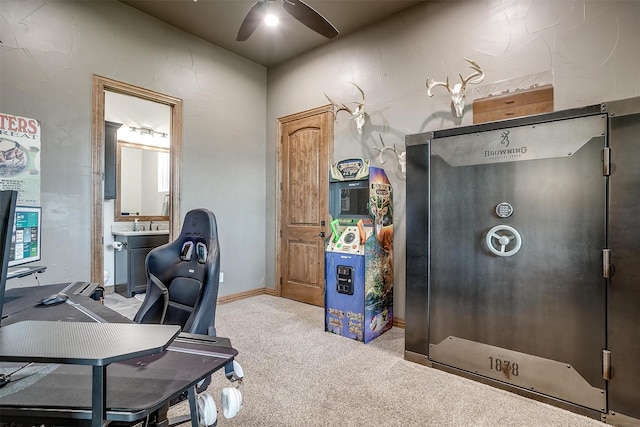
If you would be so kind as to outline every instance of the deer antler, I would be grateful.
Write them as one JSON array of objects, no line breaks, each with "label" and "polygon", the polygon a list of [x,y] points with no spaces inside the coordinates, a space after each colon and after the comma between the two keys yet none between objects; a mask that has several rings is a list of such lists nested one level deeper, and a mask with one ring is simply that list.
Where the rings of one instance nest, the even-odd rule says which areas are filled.
[{"label": "deer antler", "polygon": [[[481,83],[484,79],[485,75],[484,72],[478,64],[472,60],[465,58],[465,60],[471,64],[471,67],[475,72],[470,75],[465,79],[459,73],[462,83],[462,88],[465,90],[467,83],[476,84]],[[475,81],[470,81],[473,77],[478,77]]]},{"label": "deer antler", "polygon": [[432,79],[428,78],[427,77],[426,85],[428,90],[427,95],[431,97],[435,95],[430,91],[435,87],[440,86],[446,87],[445,88],[451,93],[452,90],[449,83],[449,79],[448,76],[446,82],[437,82]]},{"label": "deer antler", "polygon": [[[359,134],[362,134],[362,129],[365,120],[364,115],[364,110],[366,103],[365,95],[362,89],[358,85],[353,82],[349,82],[353,85],[359,90],[362,96],[362,102],[355,101],[346,103],[339,104],[334,101],[325,93],[325,96],[334,107],[336,107],[336,116],[341,111],[346,111],[351,115],[350,119],[355,120]],[[355,104],[355,108],[349,108],[348,104]]]},{"label": "deer antler", "polygon": [[[345,111],[354,116],[350,118],[354,118],[363,112],[366,103],[365,96],[363,91],[356,83],[350,82],[353,85],[359,90],[362,96],[362,102],[358,102],[354,101],[352,102],[339,104],[334,101],[325,93],[325,96],[329,101],[333,105],[337,108],[336,114],[341,111]],[[352,109],[347,106],[347,104],[356,104],[356,108],[352,110]]]},{"label": "deer antler", "polygon": [[399,154],[396,147],[394,143],[393,148],[385,146],[384,142],[381,135],[379,133],[379,137],[382,144],[383,148],[381,149],[374,147],[375,150],[379,151],[378,159],[382,165],[386,163],[383,157],[384,152],[389,151],[395,154],[401,167],[401,169],[403,176],[406,176],[406,151]]}]

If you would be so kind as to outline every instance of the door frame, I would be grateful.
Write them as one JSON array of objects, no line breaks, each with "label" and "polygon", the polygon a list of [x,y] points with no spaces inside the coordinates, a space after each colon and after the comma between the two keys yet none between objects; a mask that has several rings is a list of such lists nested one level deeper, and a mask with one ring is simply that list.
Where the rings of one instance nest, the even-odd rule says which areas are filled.
[{"label": "door frame", "polygon": [[[277,119],[278,122],[276,140],[276,210],[275,214],[276,234],[276,255],[275,259],[276,265],[275,272],[276,296],[280,297],[282,290],[281,280],[282,278],[281,261],[282,249],[281,224],[282,214],[282,172],[283,168],[282,161],[282,128],[286,123],[321,114],[331,113],[327,125],[327,164],[331,166],[333,157],[334,133],[334,112],[333,105],[329,104],[308,110],[281,117]],[[328,204],[328,187],[325,195]],[[327,176],[331,171],[327,170]],[[325,213],[329,216],[329,211]]]},{"label": "door frame", "polygon": [[181,224],[180,209],[180,195],[181,175],[183,111],[182,100],[171,96],[94,74],[92,78],[92,130],[91,134],[92,192],[91,237],[91,281],[100,283],[104,282],[104,262],[103,209],[104,151],[105,91],[127,95],[170,106],[171,114],[170,181],[170,193],[169,222],[170,240],[179,233]]}]

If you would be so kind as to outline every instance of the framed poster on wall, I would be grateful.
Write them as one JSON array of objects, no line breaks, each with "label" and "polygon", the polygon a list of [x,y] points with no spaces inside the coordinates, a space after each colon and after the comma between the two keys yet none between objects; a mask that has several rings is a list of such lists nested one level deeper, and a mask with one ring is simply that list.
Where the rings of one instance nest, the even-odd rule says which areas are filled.
[{"label": "framed poster on wall", "polygon": [[41,140],[41,126],[38,120],[29,118],[0,113],[0,190],[18,190],[18,205],[29,206],[40,206],[40,162]]}]

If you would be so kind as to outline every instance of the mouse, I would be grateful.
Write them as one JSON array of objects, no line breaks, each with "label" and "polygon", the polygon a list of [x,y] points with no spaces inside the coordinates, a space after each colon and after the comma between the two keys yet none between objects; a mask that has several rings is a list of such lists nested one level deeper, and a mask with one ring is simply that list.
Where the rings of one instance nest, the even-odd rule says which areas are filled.
[{"label": "mouse", "polygon": [[39,303],[42,305],[51,305],[58,304],[64,302],[68,299],[67,295],[63,293],[58,293],[42,299]]}]

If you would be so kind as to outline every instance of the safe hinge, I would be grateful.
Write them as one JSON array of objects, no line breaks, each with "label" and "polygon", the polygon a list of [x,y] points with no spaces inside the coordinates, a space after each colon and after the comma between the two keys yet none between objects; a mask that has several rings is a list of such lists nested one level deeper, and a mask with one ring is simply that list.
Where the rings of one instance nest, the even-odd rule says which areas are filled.
[{"label": "safe hinge", "polygon": [[610,278],[611,276],[612,269],[610,261],[611,251],[608,249],[603,249],[602,259],[603,263],[603,268],[602,273],[604,278]]},{"label": "safe hinge", "polygon": [[603,149],[603,175],[605,176],[609,176],[611,172],[611,148],[607,147]]},{"label": "safe hinge", "polygon": [[604,349],[602,351],[603,373],[603,377],[606,381],[611,379],[611,351]]}]

